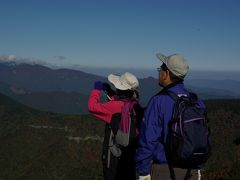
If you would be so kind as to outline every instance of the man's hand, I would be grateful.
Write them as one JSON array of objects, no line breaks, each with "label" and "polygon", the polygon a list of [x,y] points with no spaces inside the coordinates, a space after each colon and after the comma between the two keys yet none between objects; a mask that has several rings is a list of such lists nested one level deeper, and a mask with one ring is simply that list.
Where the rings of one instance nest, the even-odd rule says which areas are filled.
[{"label": "man's hand", "polygon": [[139,176],[139,180],[151,180],[151,176],[149,175],[145,175],[147,176]]}]

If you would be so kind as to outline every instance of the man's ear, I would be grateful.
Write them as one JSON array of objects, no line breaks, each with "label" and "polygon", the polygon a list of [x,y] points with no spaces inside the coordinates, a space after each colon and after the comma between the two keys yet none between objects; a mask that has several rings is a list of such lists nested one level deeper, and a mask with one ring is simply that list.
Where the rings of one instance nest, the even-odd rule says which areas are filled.
[{"label": "man's ear", "polygon": [[167,80],[168,79],[169,81],[170,77],[170,71],[168,70],[165,71],[165,77],[163,78]]},{"label": "man's ear", "polygon": [[164,81],[165,80],[167,79],[169,75],[169,71],[167,70],[165,70],[162,75],[164,76],[162,77]]}]

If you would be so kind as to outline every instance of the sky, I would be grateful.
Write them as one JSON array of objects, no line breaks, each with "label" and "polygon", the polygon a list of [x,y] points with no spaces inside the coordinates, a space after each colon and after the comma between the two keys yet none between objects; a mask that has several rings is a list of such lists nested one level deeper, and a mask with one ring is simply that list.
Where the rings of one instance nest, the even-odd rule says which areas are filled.
[{"label": "sky", "polygon": [[80,68],[123,68],[146,69],[155,69],[161,65],[155,55],[160,52],[168,56],[174,53],[179,53],[188,61],[190,68],[194,70],[227,71],[240,71],[240,0],[0,0],[0,60],[26,60],[36,62],[40,62],[53,65]]}]

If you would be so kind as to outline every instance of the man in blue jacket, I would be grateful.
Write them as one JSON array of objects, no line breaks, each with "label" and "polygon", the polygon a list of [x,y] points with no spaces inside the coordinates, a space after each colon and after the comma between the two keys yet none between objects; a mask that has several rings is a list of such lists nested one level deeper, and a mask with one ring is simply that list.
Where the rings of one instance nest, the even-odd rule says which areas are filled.
[{"label": "man in blue jacket", "polygon": [[[166,180],[171,179],[169,170],[167,162],[163,142],[163,138],[166,143],[166,136],[168,129],[168,123],[171,118],[174,104],[174,100],[169,96],[164,94],[162,95],[153,96],[149,102],[147,108],[145,112],[142,126],[140,135],[139,144],[136,155],[136,166],[139,176],[139,180],[154,180],[156,179],[161,180]],[[189,67],[186,61],[183,57],[178,54],[174,54],[167,57],[162,54],[157,54],[158,59],[162,61],[162,64],[160,68],[158,68],[159,74],[159,85],[162,86],[164,91],[167,90],[172,92],[180,96],[189,96],[189,92],[185,88],[183,82],[186,75],[188,71]],[[174,168],[175,174],[177,179],[183,180],[186,173],[185,169]],[[192,171],[192,175],[190,179],[196,179],[196,172]],[[198,103],[203,107],[205,107],[202,101]]]}]

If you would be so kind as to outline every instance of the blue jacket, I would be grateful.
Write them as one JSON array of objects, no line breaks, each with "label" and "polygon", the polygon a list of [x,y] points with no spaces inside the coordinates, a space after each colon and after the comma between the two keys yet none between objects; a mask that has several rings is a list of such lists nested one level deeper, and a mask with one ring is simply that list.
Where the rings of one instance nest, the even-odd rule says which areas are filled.
[{"label": "blue jacket", "polygon": [[[165,155],[164,147],[162,143],[162,139],[166,142],[166,135],[168,131],[168,123],[171,118],[173,108],[174,104],[174,100],[167,95],[159,95],[157,96],[153,96],[149,102],[147,108],[145,112],[140,134],[138,148],[136,154],[136,169],[140,175],[145,175],[150,174],[150,171],[152,162],[162,164],[167,162]],[[189,93],[184,87],[183,82],[178,84],[174,84],[164,88],[164,89],[172,92],[179,95],[189,95]],[[202,101],[198,101],[200,106],[205,107]]]}]

